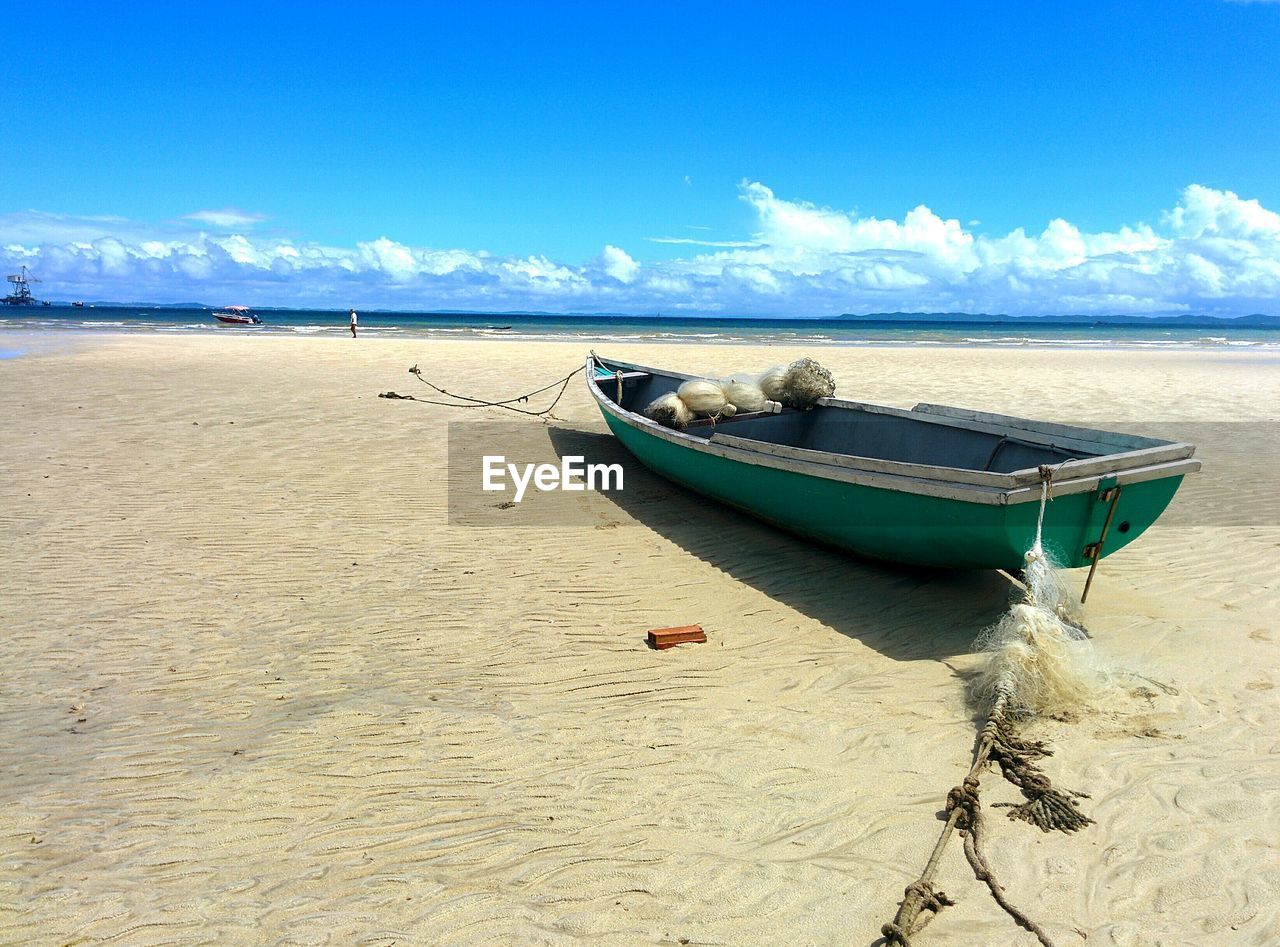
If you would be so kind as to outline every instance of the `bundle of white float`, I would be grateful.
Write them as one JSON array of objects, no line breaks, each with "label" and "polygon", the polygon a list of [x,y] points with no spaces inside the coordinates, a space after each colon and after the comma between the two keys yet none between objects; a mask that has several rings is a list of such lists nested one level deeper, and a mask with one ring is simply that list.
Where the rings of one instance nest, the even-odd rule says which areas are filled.
[{"label": "bundle of white float", "polygon": [[784,407],[806,410],[813,407],[820,398],[832,396],[836,388],[830,372],[813,359],[803,358],[786,365],[773,367],[761,374],[735,373],[723,379],[692,379],[681,384],[677,390],[660,396],[645,409],[645,415],[665,426],[682,430],[695,418],[702,417],[718,419],[732,417],[737,414],[779,411]]}]

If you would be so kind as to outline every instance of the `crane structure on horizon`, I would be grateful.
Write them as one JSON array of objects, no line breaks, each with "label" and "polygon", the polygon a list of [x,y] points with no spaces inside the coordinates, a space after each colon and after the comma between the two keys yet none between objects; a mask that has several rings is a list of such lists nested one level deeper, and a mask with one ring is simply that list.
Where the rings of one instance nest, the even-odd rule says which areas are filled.
[{"label": "crane structure on horizon", "polygon": [[19,274],[13,274],[6,277],[7,281],[13,285],[13,291],[2,299],[3,304],[11,306],[32,306],[41,304],[32,294],[30,284],[40,282],[38,278],[30,275],[28,268],[24,263]]}]

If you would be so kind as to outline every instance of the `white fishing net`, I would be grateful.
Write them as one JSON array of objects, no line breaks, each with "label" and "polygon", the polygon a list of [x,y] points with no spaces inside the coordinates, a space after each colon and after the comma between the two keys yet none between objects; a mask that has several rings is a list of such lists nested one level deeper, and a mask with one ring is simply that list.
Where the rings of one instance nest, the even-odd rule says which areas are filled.
[{"label": "white fishing net", "polygon": [[833,396],[836,385],[830,372],[813,359],[802,358],[784,366],[776,366],[759,375],[758,382],[766,397],[788,407],[803,409],[811,408],[820,398]]},{"label": "white fishing net", "polygon": [[768,399],[781,402],[781,393],[785,385],[788,366],[780,365],[769,368],[757,377],[757,384],[761,387],[762,391]]},{"label": "white fishing net", "polygon": [[693,419],[693,413],[676,392],[668,392],[652,401],[644,410],[645,415],[656,422],[666,427],[678,430],[684,430]]},{"label": "white fishing net", "polygon": [[721,413],[729,402],[723,383],[708,379],[694,379],[682,383],[677,390],[677,394],[687,407],[696,414],[715,415]]},{"label": "white fishing net", "polygon": [[757,412],[765,410],[767,400],[763,392],[752,376],[737,374],[721,382],[727,400],[739,413]]},{"label": "white fishing net", "polygon": [[[813,407],[819,399],[834,395],[835,383],[830,373],[813,359],[803,358],[786,365],[774,367],[759,375],[742,372],[735,373],[722,380],[700,378],[686,381],[673,393],[655,399],[645,410],[645,415],[665,426],[682,429],[695,417],[726,418],[739,414],[776,410],[781,406],[806,410]],[[682,403],[679,408],[671,401],[677,399]]]},{"label": "white fishing net", "polygon": [[1058,715],[1097,703],[1111,692],[1110,675],[1100,666],[1089,639],[1077,622],[1081,606],[1042,547],[1041,537],[1048,483],[1043,485],[1035,543],[1026,554],[1025,593],[996,623],[982,632],[973,647],[987,656],[972,689],[977,700],[991,703],[1004,688],[1009,690],[1008,707],[1011,712],[1038,715]]}]

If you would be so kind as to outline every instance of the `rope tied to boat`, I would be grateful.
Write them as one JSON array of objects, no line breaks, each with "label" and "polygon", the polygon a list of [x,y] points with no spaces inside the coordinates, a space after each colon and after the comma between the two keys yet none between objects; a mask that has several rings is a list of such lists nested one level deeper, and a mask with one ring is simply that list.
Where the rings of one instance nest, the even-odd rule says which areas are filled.
[{"label": "rope tied to boat", "polygon": [[[995,876],[984,850],[985,825],[980,794],[980,774],[990,763],[998,766],[1002,777],[1017,788],[1025,799],[1023,803],[996,803],[994,807],[1008,808],[1009,819],[1024,821],[1046,832],[1074,833],[1093,821],[1078,809],[1075,799],[1088,797],[1083,793],[1059,790],[1036,761],[1053,754],[1044,742],[1020,737],[1014,730],[1014,717],[1032,715],[1033,695],[1019,693],[1020,674],[1037,669],[1029,659],[1025,668],[1013,661],[997,664],[998,651],[992,651],[987,664],[999,668],[988,692],[992,700],[969,773],[948,792],[946,802],[947,821],[920,876],[907,886],[894,919],[880,928],[887,947],[910,947],[910,938],[919,933],[951,900],[940,894],[934,897],[933,881],[946,845],[954,831],[961,832],[965,856],[976,879],[985,885],[993,899],[1019,926],[1035,935],[1043,947],[1052,947],[1052,941],[1042,927],[1011,902]],[[1034,542],[1026,554],[1027,578],[1022,602],[1014,605],[1005,619],[979,637],[980,642],[993,632],[1007,631],[1006,623],[1025,633],[1016,646],[1035,652],[1040,620],[1069,640],[1079,640],[1084,634],[1064,618],[1064,605],[1042,545],[1043,520],[1054,476],[1061,466],[1041,465],[1041,497]],[[1030,627],[1019,628],[1025,614],[1019,609],[1030,610]]]},{"label": "rope tied to boat", "polygon": [[[393,400],[409,400],[421,403],[456,408],[500,408],[533,417],[547,416],[558,421],[551,413],[563,396],[571,380],[586,368],[579,367],[562,378],[535,390],[509,398],[498,400],[487,400],[451,392],[434,384],[425,377],[421,369],[415,364],[408,371],[420,382],[435,392],[456,400],[451,402],[400,394],[393,391],[379,393],[378,397]],[[530,398],[558,387],[559,391],[550,405],[538,411],[518,407],[519,404],[527,404]]]}]

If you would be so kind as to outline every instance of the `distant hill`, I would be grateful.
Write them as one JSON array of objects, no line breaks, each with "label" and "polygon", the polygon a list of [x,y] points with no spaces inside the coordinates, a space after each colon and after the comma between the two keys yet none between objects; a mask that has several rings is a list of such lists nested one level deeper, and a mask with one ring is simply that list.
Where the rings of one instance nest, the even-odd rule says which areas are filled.
[{"label": "distant hill", "polygon": [[[191,310],[219,308],[196,302],[164,303],[140,302],[125,302],[98,300],[82,300],[83,305],[87,307],[117,309],[151,309],[168,310],[172,309]],[[72,307],[72,300],[49,300],[51,305],[63,307]]]},{"label": "distant hill", "polygon": [[842,314],[839,319],[864,323],[961,324],[1010,324],[1129,326],[1141,326],[1164,325],[1186,327],[1263,328],[1280,328],[1280,317],[1262,314],[1231,317],[1200,314],[1102,315],[1073,314],[1040,316],[1015,316],[1004,314],[980,314],[951,312],[919,313],[892,312],[894,313]]}]

